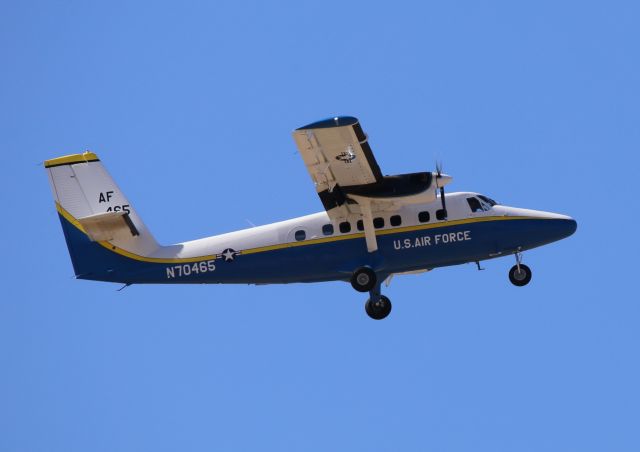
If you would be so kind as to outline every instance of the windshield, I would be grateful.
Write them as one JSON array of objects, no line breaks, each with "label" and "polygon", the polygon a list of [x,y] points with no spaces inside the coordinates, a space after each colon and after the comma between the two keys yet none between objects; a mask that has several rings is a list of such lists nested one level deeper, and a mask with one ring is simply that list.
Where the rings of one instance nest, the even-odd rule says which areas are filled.
[{"label": "windshield", "polygon": [[496,201],[483,195],[477,195],[480,199],[488,204],[493,207],[494,206],[498,204]]}]

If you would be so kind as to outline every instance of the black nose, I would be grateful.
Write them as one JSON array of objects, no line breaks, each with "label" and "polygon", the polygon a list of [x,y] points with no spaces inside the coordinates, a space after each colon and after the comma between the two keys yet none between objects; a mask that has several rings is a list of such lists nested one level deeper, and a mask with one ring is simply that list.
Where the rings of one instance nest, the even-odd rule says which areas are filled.
[{"label": "black nose", "polygon": [[577,229],[577,224],[576,220],[572,219],[563,219],[558,221],[560,222],[559,226],[563,239],[565,237],[571,236]]}]

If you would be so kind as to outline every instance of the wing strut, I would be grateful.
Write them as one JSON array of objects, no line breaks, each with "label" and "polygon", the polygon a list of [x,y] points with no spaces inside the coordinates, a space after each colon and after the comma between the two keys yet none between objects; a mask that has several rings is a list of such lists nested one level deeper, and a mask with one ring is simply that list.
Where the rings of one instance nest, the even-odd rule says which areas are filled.
[{"label": "wing strut", "polygon": [[373,223],[373,218],[370,199],[363,197],[352,195],[348,196],[359,204],[363,219],[363,223],[367,248],[368,252],[372,253],[378,250],[377,240]]}]

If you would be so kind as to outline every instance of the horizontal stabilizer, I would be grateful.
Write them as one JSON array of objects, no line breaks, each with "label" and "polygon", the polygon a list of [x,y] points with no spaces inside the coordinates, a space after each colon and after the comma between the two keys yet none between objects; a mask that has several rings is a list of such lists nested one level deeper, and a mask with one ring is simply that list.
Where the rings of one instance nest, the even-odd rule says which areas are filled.
[{"label": "horizontal stabilizer", "polygon": [[112,211],[110,212],[102,213],[79,218],[78,221],[82,226],[89,237],[93,241],[109,241],[126,236],[139,236],[139,232],[132,221],[127,211]]}]

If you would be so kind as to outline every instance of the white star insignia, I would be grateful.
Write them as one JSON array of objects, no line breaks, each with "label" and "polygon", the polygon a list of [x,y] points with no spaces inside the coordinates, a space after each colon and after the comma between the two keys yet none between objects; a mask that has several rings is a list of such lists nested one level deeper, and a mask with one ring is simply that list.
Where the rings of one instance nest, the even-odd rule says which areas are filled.
[{"label": "white star insignia", "polygon": [[235,252],[231,249],[226,249],[222,254],[222,255],[224,258],[225,262],[229,262],[234,260],[235,254]]}]

